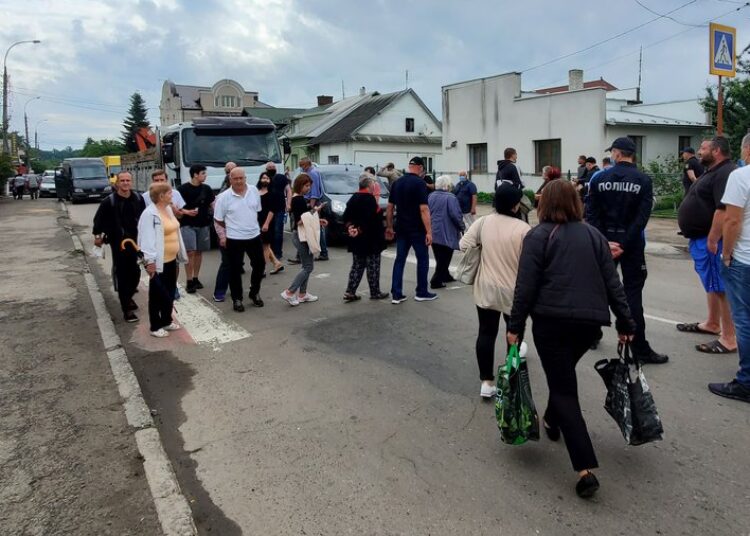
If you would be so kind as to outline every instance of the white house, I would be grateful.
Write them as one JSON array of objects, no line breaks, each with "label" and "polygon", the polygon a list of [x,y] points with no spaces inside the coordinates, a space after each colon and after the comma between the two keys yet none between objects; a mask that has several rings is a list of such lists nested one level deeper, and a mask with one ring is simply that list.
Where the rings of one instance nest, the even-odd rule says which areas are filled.
[{"label": "white house", "polygon": [[285,134],[292,144],[291,168],[296,168],[300,157],[306,155],[321,164],[350,163],[377,166],[392,162],[399,168],[405,168],[413,155],[426,158],[428,170],[432,171],[435,157],[441,153],[441,123],[412,89],[386,94],[367,92],[363,87],[358,95],[333,103],[331,97],[318,97],[319,106],[294,116]]},{"label": "white house", "polygon": [[612,140],[621,136],[631,136],[637,144],[637,161],[646,163],[658,157],[677,156],[680,149],[697,143],[705,131],[712,128],[697,99],[653,104],[640,103],[639,89],[620,90],[603,80],[583,83],[583,71],[571,70],[569,85],[532,91],[522,91],[521,73],[510,73],[452,84],[442,87],[443,123],[443,153],[440,167],[451,174],[463,169],[469,170],[480,191],[492,191],[497,161],[502,160],[505,147],[514,147],[518,153],[518,164],[522,171],[524,183],[533,188],[539,185],[542,166],[553,165],[575,174],[578,156],[582,154],[601,159]]}]

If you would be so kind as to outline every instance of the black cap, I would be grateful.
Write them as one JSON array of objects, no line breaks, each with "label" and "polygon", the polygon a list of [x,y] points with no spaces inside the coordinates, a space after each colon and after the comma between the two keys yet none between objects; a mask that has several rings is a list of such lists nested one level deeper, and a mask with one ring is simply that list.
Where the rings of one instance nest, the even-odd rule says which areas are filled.
[{"label": "black cap", "polygon": [[691,147],[686,147],[682,149],[683,154],[684,153],[689,153],[695,155],[696,153],[695,149],[694,149]]},{"label": "black cap", "polygon": [[415,165],[424,167],[424,161],[421,157],[417,156],[415,156],[409,161],[409,165]]},{"label": "black cap", "polygon": [[610,151],[614,148],[633,153],[636,151],[636,146],[632,139],[628,137],[622,137],[615,139],[611,146],[605,150]]},{"label": "black cap", "polygon": [[512,184],[504,181],[496,190],[494,200],[494,205],[498,213],[508,213],[520,202],[523,195],[523,191]]}]

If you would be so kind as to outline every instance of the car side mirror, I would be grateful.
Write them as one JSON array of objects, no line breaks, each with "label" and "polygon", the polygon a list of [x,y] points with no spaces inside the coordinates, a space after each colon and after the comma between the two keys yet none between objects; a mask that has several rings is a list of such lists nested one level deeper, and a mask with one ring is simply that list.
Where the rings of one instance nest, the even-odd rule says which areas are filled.
[{"label": "car side mirror", "polygon": [[291,143],[289,139],[283,139],[282,142],[283,151],[284,155],[290,155],[292,151],[291,148]]},{"label": "car side mirror", "polygon": [[164,163],[174,163],[174,147],[172,143],[162,143],[162,156]]}]

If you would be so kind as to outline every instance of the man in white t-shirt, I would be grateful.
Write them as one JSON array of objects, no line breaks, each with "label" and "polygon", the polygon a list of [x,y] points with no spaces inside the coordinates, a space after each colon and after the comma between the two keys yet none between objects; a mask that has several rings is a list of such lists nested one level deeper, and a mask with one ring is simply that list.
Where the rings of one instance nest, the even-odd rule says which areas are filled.
[{"label": "man in white t-shirt", "polygon": [[264,303],[259,294],[265,265],[265,261],[258,220],[258,213],[261,209],[261,199],[256,186],[246,184],[245,171],[238,167],[230,171],[230,188],[221,193],[216,199],[214,210],[214,218],[217,224],[226,229],[226,238],[220,238],[220,246],[225,247],[229,258],[230,270],[230,290],[233,302],[233,309],[238,312],[245,311],[242,300],[242,267],[244,255],[248,255],[252,270],[249,297],[255,307],[263,307]]},{"label": "man in white t-shirt", "polygon": [[[708,385],[709,390],[717,395],[750,403],[750,166],[735,169],[729,176],[724,194],[721,201],[727,208],[723,226],[722,276],[724,280],[734,322],[739,356],[739,369],[734,380],[728,383],[712,383]],[[741,150],[743,159],[747,162],[750,157],[750,133],[743,138]]]}]

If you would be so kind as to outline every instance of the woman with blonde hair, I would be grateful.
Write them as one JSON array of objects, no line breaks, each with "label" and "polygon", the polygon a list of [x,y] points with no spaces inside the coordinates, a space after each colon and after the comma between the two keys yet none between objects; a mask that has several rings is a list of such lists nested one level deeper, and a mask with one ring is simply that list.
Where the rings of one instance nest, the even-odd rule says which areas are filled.
[{"label": "woman with blonde hair", "polygon": [[147,272],[150,278],[148,301],[150,332],[153,337],[167,337],[170,331],[178,330],[181,326],[172,320],[172,312],[177,280],[177,263],[187,263],[187,255],[180,231],[180,225],[172,210],[172,188],[167,182],[156,182],[151,185],[148,194],[152,202],[142,213],[138,225],[138,244],[143,254]]}]

